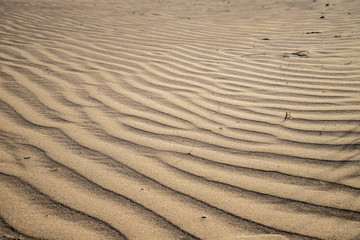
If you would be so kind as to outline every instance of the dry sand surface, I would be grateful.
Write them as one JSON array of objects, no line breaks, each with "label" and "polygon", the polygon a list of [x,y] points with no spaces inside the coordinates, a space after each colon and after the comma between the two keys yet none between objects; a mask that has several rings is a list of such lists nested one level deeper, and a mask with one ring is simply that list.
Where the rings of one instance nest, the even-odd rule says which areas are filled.
[{"label": "dry sand surface", "polygon": [[0,239],[7,239],[251,239],[274,240],[297,239],[360,239],[360,2],[356,0],[262,0],[98,0],[53,1],[31,0],[0,0]]}]

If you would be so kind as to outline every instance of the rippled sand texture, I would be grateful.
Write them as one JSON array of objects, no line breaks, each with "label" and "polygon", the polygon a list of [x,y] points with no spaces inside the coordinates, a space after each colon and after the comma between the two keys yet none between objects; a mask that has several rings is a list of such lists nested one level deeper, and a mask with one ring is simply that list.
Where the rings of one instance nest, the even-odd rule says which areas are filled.
[{"label": "rippled sand texture", "polygon": [[0,0],[0,232],[3,239],[159,239],[360,239],[360,5],[358,0],[334,0],[327,6],[325,1],[263,1],[205,0],[53,1]]}]

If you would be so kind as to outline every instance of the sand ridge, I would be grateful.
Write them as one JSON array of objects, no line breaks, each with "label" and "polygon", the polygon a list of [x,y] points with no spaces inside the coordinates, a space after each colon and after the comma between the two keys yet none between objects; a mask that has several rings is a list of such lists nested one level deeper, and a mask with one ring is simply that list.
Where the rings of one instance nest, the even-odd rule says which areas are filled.
[{"label": "sand ridge", "polygon": [[315,239],[358,239],[360,235],[359,165],[360,155],[360,43],[359,26],[360,6],[355,0],[313,1],[233,1],[137,0],[133,1],[93,0],[60,1],[50,0],[18,1],[0,0],[0,238],[5,239]]}]

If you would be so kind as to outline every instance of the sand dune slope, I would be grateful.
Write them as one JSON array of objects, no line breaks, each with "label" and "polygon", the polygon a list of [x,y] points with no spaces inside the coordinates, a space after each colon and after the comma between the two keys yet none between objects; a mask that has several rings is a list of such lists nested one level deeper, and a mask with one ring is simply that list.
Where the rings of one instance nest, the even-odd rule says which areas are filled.
[{"label": "sand dune slope", "polygon": [[357,0],[311,1],[187,0],[100,0],[50,1],[0,0],[0,231],[2,239],[291,239],[360,239],[360,5]]}]

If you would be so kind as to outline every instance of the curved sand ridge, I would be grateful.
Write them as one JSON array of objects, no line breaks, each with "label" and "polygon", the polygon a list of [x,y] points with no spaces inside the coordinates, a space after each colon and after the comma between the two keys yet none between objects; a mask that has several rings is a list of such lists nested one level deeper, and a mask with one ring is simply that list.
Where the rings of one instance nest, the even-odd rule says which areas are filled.
[{"label": "curved sand ridge", "polygon": [[260,5],[247,0],[235,1],[136,0],[132,1],[19,1],[1,0],[0,5],[0,229],[3,238],[37,239],[346,239],[358,239],[360,235],[360,147],[360,37],[359,33],[360,5],[355,1],[333,1],[327,6],[321,1],[267,1]]}]

